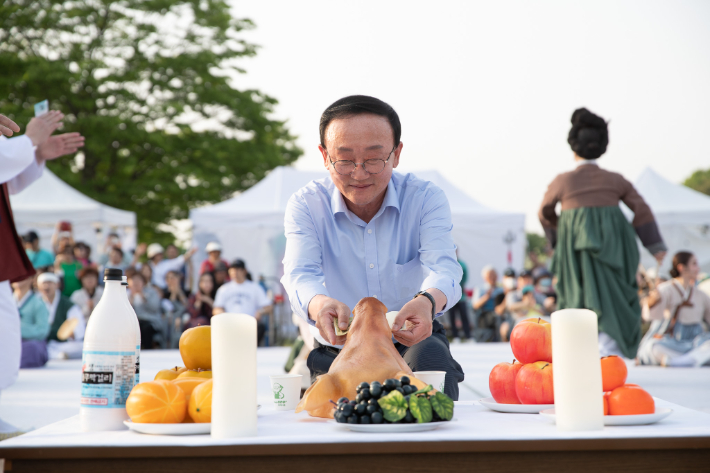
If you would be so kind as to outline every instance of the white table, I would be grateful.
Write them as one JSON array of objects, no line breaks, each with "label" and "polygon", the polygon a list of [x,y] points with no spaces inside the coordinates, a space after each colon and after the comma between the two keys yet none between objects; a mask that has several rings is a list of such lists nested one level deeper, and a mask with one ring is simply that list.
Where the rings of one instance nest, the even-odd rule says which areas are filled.
[{"label": "white table", "polygon": [[362,472],[374,467],[396,471],[471,471],[473,466],[491,471],[515,471],[522,468],[526,471],[612,471],[631,468],[640,471],[702,471],[710,468],[710,415],[656,399],[657,407],[671,407],[675,412],[659,423],[646,426],[606,427],[603,431],[570,433],[559,432],[549,419],[532,414],[504,414],[493,412],[474,402],[456,403],[455,420],[432,432],[400,434],[373,434],[355,433],[324,419],[311,418],[306,413],[278,412],[265,405],[259,412],[259,428],[257,437],[228,440],[214,440],[209,436],[151,436],[127,431],[91,433],[80,433],[78,415],[0,443],[0,455],[14,472],[31,471],[102,471],[158,472],[163,471],[249,471],[253,469],[284,472],[313,471],[322,468]]}]

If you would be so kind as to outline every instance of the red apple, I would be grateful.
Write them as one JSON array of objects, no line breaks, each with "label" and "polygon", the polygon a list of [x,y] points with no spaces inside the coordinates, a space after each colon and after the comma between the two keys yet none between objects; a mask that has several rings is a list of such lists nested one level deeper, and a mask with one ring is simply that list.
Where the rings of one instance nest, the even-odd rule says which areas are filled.
[{"label": "red apple", "polygon": [[553,375],[552,363],[541,361],[524,365],[517,374],[515,383],[517,396],[522,404],[554,404]]},{"label": "red apple", "polygon": [[497,403],[506,404],[521,404],[516,393],[515,382],[516,376],[523,365],[513,360],[513,363],[502,362],[496,365],[492,370],[489,376],[489,388],[492,395]]},{"label": "red apple", "polygon": [[537,319],[526,319],[517,324],[512,331],[510,339],[510,343],[513,353],[517,360],[524,364],[534,363],[540,361],[552,362],[551,331],[551,325],[547,322],[539,318]]}]

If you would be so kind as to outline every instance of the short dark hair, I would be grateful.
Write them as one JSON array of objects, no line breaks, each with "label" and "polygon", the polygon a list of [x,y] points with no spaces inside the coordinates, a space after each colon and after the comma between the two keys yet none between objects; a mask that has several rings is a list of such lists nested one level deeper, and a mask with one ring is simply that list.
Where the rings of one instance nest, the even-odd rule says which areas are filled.
[{"label": "short dark hair", "polygon": [[384,117],[388,120],[392,128],[395,146],[399,145],[401,136],[401,124],[397,113],[390,105],[377,98],[363,95],[352,95],[338,100],[326,108],[321,117],[319,128],[321,146],[325,147],[325,133],[328,126],[332,120],[346,118],[362,114],[372,114]]},{"label": "short dark hair", "polygon": [[112,247],[110,251],[111,252],[118,252],[123,259],[124,254],[123,250],[119,247]]},{"label": "short dark hair", "polygon": [[29,231],[22,237],[23,241],[28,243],[32,243],[35,241],[39,240],[39,238],[36,232],[34,231]]}]

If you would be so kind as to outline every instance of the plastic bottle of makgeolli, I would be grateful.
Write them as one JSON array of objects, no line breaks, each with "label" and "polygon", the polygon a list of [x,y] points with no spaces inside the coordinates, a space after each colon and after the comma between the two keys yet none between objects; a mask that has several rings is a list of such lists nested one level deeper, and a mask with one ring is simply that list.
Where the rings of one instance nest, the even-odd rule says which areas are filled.
[{"label": "plastic bottle of makgeolli", "polygon": [[136,352],[135,313],[128,310],[126,292],[122,284],[122,270],[108,267],[105,271],[105,290],[99,302],[89,318],[84,338],[82,362],[82,380],[80,418],[81,430],[88,431],[125,430],[123,422],[128,419],[126,411],[126,400],[135,383]]},{"label": "plastic bottle of makgeolli", "polygon": [[[126,299],[125,303],[133,315],[136,335],[136,354],[135,377],[135,381],[134,385],[139,384],[140,372],[140,357],[141,335],[140,328],[137,316],[134,310],[129,301],[126,292]],[[121,284],[125,291],[128,285],[127,278],[126,276],[122,276],[122,282]]]}]

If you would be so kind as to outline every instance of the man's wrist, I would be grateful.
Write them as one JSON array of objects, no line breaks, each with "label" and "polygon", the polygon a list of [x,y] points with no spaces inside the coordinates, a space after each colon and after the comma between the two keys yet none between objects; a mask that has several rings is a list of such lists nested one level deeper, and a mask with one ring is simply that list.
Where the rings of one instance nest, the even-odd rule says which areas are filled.
[{"label": "man's wrist", "polygon": [[413,299],[415,299],[420,296],[424,297],[430,301],[431,305],[431,309],[432,321],[437,313],[436,308],[436,301],[433,295],[426,291],[421,291],[416,294],[415,295]]}]

